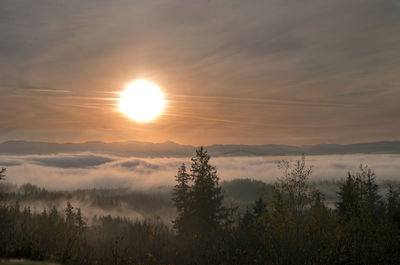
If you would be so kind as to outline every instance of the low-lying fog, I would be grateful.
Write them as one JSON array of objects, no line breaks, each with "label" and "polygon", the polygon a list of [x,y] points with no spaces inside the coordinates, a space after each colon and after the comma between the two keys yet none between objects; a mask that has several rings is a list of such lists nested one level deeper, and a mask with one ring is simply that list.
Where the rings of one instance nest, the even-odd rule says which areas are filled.
[{"label": "low-lying fog", "polygon": [[[0,167],[7,167],[7,181],[17,184],[30,183],[49,189],[108,188],[120,187],[146,188],[173,184],[177,168],[183,161],[190,167],[190,158],[142,158],[113,156],[105,154],[87,153],[77,153],[75,154],[38,155],[13,156],[7,155],[0,155]],[[343,179],[348,171],[356,171],[360,164],[369,165],[375,172],[379,180],[398,180],[400,176],[400,155],[381,154],[377,155],[361,154],[357,155],[337,155],[307,156],[307,163],[314,166],[313,180],[332,179]],[[239,178],[248,178],[260,180],[267,182],[272,182],[281,174],[277,168],[277,162],[282,159],[291,160],[299,159],[301,157],[211,157],[211,163],[217,167],[220,180],[229,180]]]}]

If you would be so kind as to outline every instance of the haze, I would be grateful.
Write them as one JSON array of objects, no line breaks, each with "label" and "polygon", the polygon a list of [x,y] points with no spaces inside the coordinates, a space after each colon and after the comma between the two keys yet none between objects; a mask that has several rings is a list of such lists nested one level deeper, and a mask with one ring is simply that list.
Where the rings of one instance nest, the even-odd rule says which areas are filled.
[{"label": "haze", "polygon": [[[357,0],[256,1],[221,0],[199,1],[148,1],[106,0],[66,1],[39,0],[35,1],[3,0],[0,5],[0,105],[0,140],[36,140],[56,142],[79,142],[97,140],[106,142],[132,140],[156,142],[171,140],[179,143],[196,145],[240,143],[247,144],[286,144],[349,143],[399,139],[400,119],[399,59],[400,47],[400,4],[394,0]],[[157,83],[163,90],[169,103],[164,114],[155,122],[144,124],[135,122],[116,111],[115,100],[126,84],[137,79],[145,79]]]}]

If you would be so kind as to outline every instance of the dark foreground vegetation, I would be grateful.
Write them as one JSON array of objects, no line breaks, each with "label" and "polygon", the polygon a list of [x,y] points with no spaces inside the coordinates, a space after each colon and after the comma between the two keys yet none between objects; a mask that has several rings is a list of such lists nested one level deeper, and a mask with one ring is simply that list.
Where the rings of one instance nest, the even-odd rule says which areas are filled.
[{"label": "dark foreground vegetation", "polygon": [[[183,165],[179,168],[172,194],[176,215],[171,225],[158,218],[135,220],[120,217],[102,216],[87,220],[81,210],[68,203],[62,211],[53,206],[35,214],[29,207],[21,207],[18,198],[13,204],[7,203],[4,193],[0,210],[0,258],[27,258],[35,260],[56,261],[65,264],[400,264],[400,190],[394,186],[388,186],[384,195],[380,193],[373,171],[365,166],[360,166],[359,172],[348,174],[344,182],[339,183],[337,198],[334,207],[328,207],[321,192],[310,184],[311,167],[306,166],[304,157],[293,164],[283,160],[279,165],[283,174],[270,189],[265,189],[264,193],[244,212],[240,213],[235,205],[223,203],[223,194],[215,168],[208,163],[210,158],[203,148],[197,150],[189,169]],[[0,178],[4,178],[4,169],[0,174]]]},{"label": "dark foreground vegetation", "polygon": [[28,260],[24,259],[0,259],[0,265],[58,265],[58,264],[51,262],[33,261]]}]

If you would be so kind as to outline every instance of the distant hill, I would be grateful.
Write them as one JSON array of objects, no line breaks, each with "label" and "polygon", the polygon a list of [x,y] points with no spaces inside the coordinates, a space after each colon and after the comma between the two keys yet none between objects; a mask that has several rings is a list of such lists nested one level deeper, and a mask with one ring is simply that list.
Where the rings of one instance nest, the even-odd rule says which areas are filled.
[{"label": "distant hill", "polygon": [[[33,142],[27,141],[7,141],[0,144],[0,154],[24,155],[31,154],[77,153],[78,152],[86,152],[103,153],[127,156],[150,157],[183,157],[192,156],[196,147],[189,145],[181,145],[170,141],[162,143],[153,143],[132,141],[107,143],[101,142],[66,143]],[[302,153],[310,155],[349,154],[363,153],[366,154],[400,154],[400,141],[381,141],[383,142],[362,143],[345,145],[331,144],[324,144],[301,146],[275,145],[213,145],[205,147],[212,156],[271,156],[298,155]]]}]

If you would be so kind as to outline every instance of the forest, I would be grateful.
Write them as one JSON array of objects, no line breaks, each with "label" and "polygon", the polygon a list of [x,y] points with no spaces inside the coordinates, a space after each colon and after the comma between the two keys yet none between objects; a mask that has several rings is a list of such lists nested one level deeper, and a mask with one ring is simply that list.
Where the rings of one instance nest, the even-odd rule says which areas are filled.
[{"label": "forest", "polygon": [[[18,188],[3,184],[0,196],[0,258],[24,258],[33,260],[56,262],[65,264],[276,264],[400,264],[400,189],[398,184],[378,182],[373,170],[362,164],[357,172],[348,172],[341,181],[331,182],[328,187],[335,186],[335,194],[326,194],[323,183],[316,184],[311,181],[313,169],[307,162],[304,154],[298,161],[279,161],[278,166],[282,174],[271,184],[247,180],[221,182],[206,150],[199,147],[189,165],[182,164],[177,170],[175,185],[172,190],[159,190],[150,195],[139,192],[131,192],[124,188],[113,190],[48,191],[30,184],[26,184]],[[76,203],[89,197],[98,210],[93,213],[84,212],[94,208],[82,207]],[[47,204],[39,204],[34,210],[28,201],[47,201]],[[1,182],[6,179],[6,169],[2,169],[0,175]],[[112,211],[119,207],[120,212]]]}]

